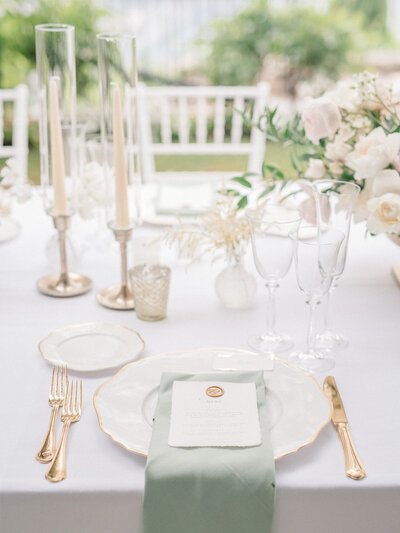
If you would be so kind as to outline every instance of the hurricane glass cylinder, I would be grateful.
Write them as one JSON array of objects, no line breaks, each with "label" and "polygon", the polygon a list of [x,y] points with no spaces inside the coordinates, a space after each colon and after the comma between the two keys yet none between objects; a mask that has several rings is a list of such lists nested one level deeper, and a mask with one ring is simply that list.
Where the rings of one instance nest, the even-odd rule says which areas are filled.
[{"label": "hurricane glass cylinder", "polygon": [[101,121],[101,131],[103,162],[108,198],[112,199],[107,204],[107,219],[109,224],[122,228],[131,226],[133,220],[136,225],[140,220],[140,188],[141,182],[139,168],[138,148],[137,93],[137,77],[135,37],[129,34],[98,34],[97,39]]},{"label": "hurricane glass cylinder", "polygon": [[77,164],[76,109],[75,31],[73,26],[64,24],[43,24],[35,26],[39,106],[39,137],[40,159],[40,174],[44,205],[46,212],[52,215],[65,215],[70,214],[76,209]]}]

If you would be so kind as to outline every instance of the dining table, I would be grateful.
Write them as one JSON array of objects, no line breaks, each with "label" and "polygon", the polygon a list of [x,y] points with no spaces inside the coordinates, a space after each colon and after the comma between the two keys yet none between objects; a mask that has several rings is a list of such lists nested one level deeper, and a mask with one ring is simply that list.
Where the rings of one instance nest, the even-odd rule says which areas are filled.
[{"label": "dining table", "polygon": [[[109,244],[94,246],[85,231],[86,222],[74,215],[68,237],[68,250],[71,267],[93,279],[93,289],[85,295],[71,298],[55,298],[42,295],[36,288],[37,279],[57,268],[57,244],[51,218],[45,214],[40,199],[36,196],[28,202],[14,207],[13,216],[20,224],[20,234],[12,241],[0,244],[0,400],[1,404],[0,473],[0,533],[143,533],[142,511],[146,458],[124,449],[101,430],[93,403],[94,394],[118,369],[80,373],[70,370],[70,377],[83,380],[82,420],[71,427],[67,448],[67,478],[58,484],[45,480],[46,466],[34,460],[49,421],[48,392],[52,367],[40,354],[37,344],[53,330],[73,324],[100,322],[119,324],[139,332],[146,345],[141,357],[148,357],[159,353],[208,347],[247,348],[247,339],[251,334],[264,332],[267,291],[256,273],[249,248],[245,258],[245,266],[257,279],[257,292],[253,305],[247,309],[226,309],[216,298],[213,281],[225,263],[204,258],[190,267],[162,244],[160,248],[161,262],[168,265],[172,272],[167,318],[153,323],[139,320],[134,311],[116,311],[100,306],[94,297],[97,291],[119,279],[119,250],[110,232]],[[331,300],[331,322],[350,339],[347,349],[333,353],[337,364],[330,372],[336,379],[345,407],[356,448],[367,473],[363,480],[353,480],[345,475],[343,451],[334,424],[328,423],[310,444],[276,461],[276,495],[273,533],[396,533],[400,527],[400,418],[399,411],[400,343],[400,288],[391,272],[393,264],[400,263],[400,248],[385,235],[367,236],[364,224],[352,224],[346,269]],[[292,267],[277,292],[277,329],[291,334],[298,348],[305,344],[308,311]],[[146,224],[134,230],[134,236],[161,236],[162,228]],[[129,265],[142,262],[134,240],[129,255]],[[318,373],[313,376],[321,387],[326,376]],[[95,237],[108,239],[106,227]],[[180,513],[180,502],[176,501],[171,513]],[[284,360],[288,353],[276,355]],[[57,438],[62,429],[58,423]]]}]

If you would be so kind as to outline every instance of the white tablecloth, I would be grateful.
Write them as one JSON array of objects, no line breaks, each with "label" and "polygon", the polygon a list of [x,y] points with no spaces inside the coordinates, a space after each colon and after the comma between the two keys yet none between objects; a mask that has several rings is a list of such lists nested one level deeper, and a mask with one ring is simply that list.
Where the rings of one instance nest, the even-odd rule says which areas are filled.
[{"label": "white tablecloth", "polygon": [[[141,533],[145,458],[131,454],[116,444],[100,430],[92,403],[93,393],[109,374],[84,376],[84,400],[82,421],[71,428],[68,446],[68,479],[54,485],[44,480],[45,466],[33,459],[47,426],[50,411],[47,402],[50,368],[37,351],[38,342],[52,330],[70,324],[92,321],[105,321],[123,324],[139,331],[146,342],[145,357],[160,352],[211,346],[246,348],[247,335],[264,330],[265,295],[260,279],[256,303],[250,310],[226,311],[216,299],[213,287],[214,274],[223,266],[212,267],[205,261],[186,272],[183,266],[170,261],[173,271],[168,319],[154,323],[140,322],[134,313],[107,310],[96,303],[95,291],[119,278],[118,253],[114,247],[104,254],[88,253],[81,258],[80,270],[94,279],[94,290],[84,296],[63,300],[46,297],[36,292],[36,279],[51,271],[43,248],[53,232],[51,220],[42,213],[38,203],[31,202],[18,208],[16,215],[22,225],[21,235],[14,241],[0,246],[0,376],[1,420],[0,459],[0,533],[72,533]],[[400,528],[400,428],[398,383],[400,374],[400,290],[390,275],[391,263],[400,262],[400,249],[384,236],[364,239],[364,227],[355,225],[352,232],[347,269],[332,303],[332,313],[337,327],[351,338],[349,348],[337,354],[334,374],[342,394],[356,445],[369,476],[361,482],[345,477],[343,453],[335,429],[329,423],[313,444],[276,462],[276,512],[274,533],[356,533],[394,533]],[[303,295],[298,290],[292,270],[278,291],[278,322],[280,329],[290,332],[299,345],[303,343],[307,319]],[[76,229],[73,238],[78,240],[82,233]],[[179,501],[171,512],[179,512]],[[316,375],[321,385],[324,376]]]}]

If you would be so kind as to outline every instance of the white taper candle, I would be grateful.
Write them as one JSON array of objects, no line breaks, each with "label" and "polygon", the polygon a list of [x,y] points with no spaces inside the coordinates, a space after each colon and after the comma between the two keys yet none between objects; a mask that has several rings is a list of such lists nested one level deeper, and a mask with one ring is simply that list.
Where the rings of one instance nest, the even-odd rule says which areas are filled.
[{"label": "white taper candle", "polygon": [[125,144],[120,87],[113,83],[112,104],[113,102],[113,136],[114,158],[115,182],[116,221],[117,225],[122,228],[127,228],[130,224],[128,202],[128,182],[125,153]]},{"label": "white taper candle", "polygon": [[51,164],[52,180],[54,191],[54,213],[57,215],[64,215],[68,213],[65,185],[65,166],[63,145],[61,127],[58,96],[57,77],[52,76],[49,80],[48,91],[49,89],[50,140],[51,156]]}]

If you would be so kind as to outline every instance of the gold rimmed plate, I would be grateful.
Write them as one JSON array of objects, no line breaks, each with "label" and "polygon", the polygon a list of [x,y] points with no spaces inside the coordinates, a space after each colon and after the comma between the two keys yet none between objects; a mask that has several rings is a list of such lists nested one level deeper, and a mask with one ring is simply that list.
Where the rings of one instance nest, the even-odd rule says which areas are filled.
[{"label": "gold rimmed plate", "polygon": [[[162,372],[181,372],[190,373],[213,372],[213,363],[216,356],[222,354],[230,355],[240,353],[246,354],[251,352],[226,348],[207,348],[203,349],[159,354],[127,365],[97,389],[94,398],[94,405],[101,429],[116,442],[133,453],[146,455],[151,437],[153,416],[157,400],[160,380]],[[274,370],[264,372],[271,437],[275,459],[294,452],[314,441],[324,426],[331,420],[331,405],[313,376],[280,359],[275,359]]]},{"label": "gold rimmed plate", "polygon": [[144,349],[145,344],[139,333],[126,327],[117,324],[97,322],[73,325],[54,330],[44,339],[39,343],[39,350],[44,359],[55,365],[67,365],[68,369],[83,372],[101,371],[116,368],[135,360]]}]

